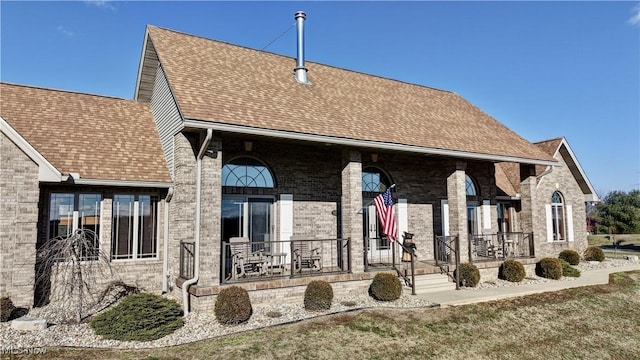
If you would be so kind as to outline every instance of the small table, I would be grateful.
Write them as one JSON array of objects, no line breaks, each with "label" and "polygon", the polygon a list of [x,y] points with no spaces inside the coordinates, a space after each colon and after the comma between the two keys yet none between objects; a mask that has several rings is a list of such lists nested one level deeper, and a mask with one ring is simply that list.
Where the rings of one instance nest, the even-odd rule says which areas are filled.
[{"label": "small table", "polygon": [[286,253],[275,253],[265,252],[264,255],[268,258],[266,265],[267,271],[272,275],[275,273],[283,274],[285,270],[286,258],[288,254]]}]

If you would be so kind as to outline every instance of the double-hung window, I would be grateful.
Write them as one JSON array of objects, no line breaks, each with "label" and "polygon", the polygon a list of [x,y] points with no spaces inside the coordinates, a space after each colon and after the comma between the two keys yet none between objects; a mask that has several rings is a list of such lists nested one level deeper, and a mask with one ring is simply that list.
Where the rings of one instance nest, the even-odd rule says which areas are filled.
[{"label": "double-hung window", "polygon": [[113,199],[113,225],[112,244],[111,255],[113,259],[129,259],[152,258],[157,257],[157,211],[158,197],[150,195],[116,194]]}]

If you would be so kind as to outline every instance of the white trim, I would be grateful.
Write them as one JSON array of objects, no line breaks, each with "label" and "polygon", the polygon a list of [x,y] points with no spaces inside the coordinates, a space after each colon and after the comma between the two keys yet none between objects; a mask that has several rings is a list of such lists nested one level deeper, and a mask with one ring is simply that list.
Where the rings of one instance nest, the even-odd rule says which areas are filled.
[{"label": "white trim", "polygon": [[37,164],[39,169],[38,180],[42,182],[62,182],[62,174],[48,161],[24,138],[0,116],[0,131],[8,137],[13,142],[33,161]]},{"label": "white trim", "polygon": [[145,33],[144,38],[138,70],[137,74],[136,85],[133,99],[138,100],[139,91],[143,67],[145,60],[145,58],[147,46],[148,41],[150,41],[149,37],[148,24],[145,29]]},{"label": "white trim", "polygon": [[443,236],[449,236],[450,233],[449,228],[449,211],[448,200],[446,200],[442,199],[441,201],[442,227]]},{"label": "white trim", "polygon": [[398,232],[398,238],[401,238],[404,232],[408,232],[408,206],[407,199],[398,199],[397,206],[397,210]]},{"label": "white trim", "polygon": [[[279,205],[279,218],[280,228],[279,241],[289,241],[293,233],[293,194],[280,194]],[[287,257],[284,259],[289,259],[289,263],[291,261],[290,250],[290,246],[286,246],[289,244],[281,243],[281,247],[278,252],[287,254]]]},{"label": "white trim", "polygon": [[141,218],[139,217],[140,211],[139,207],[141,203],[139,200],[135,200],[133,210],[133,219],[134,217],[133,226],[133,243],[132,255],[133,259],[138,259],[139,237],[139,231]]},{"label": "white trim", "polygon": [[418,146],[367,140],[361,140],[322,135],[301,133],[289,131],[257,128],[238,125],[216,123],[212,122],[193,119],[185,119],[183,126],[200,129],[212,129],[216,131],[265,136],[321,143],[341,145],[356,147],[361,147],[408,152],[430,155],[439,155],[471,159],[477,159],[504,162],[511,162],[531,164],[557,166],[559,162],[502,155],[485,154],[463,151],[433,148]]},{"label": "white trim", "polygon": [[114,180],[92,179],[83,178],[75,179],[74,177],[73,182],[74,184],[83,185],[98,185],[109,186],[132,187],[161,188],[169,188],[173,186],[173,182],[147,181],[125,180]]},{"label": "white trim", "polygon": [[572,206],[567,204],[566,206],[565,204],[566,214],[567,234],[567,240],[571,242],[574,241],[574,232],[573,221]]},{"label": "white trim", "polygon": [[[78,229],[79,225],[79,211],[75,210],[74,210],[72,214],[72,232]],[[74,195],[75,197],[75,194]],[[75,201],[74,202],[75,204]]]},{"label": "white trim", "polygon": [[566,139],[563,136],[554,154],[554,158],[558,154],[561,147],[564,145],[572,160],[586,184],[591,194],[585,194],[585,201],[599,201],[599,198],[596,192],[585,173],[580,164],[577,158],[568,143]]},{"label": "white trim", "polygon": [[545,204],[546,224],[547,242],[553,242],[553,237],[554,231],[553,227],[552,214],[552,208],[551,204]]},{"label": "white trim", "polygon": [[491,230],[491,211],[490,200],[483,200],[482,203],[482,212],[483,226],[483,230]]}]

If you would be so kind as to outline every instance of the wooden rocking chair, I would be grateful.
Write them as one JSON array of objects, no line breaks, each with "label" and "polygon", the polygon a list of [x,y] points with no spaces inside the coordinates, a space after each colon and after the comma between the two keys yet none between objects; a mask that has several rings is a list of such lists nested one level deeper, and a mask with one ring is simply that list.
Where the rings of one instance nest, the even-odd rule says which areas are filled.
[{"label": "wooden rocking chair", "polygon": [[261,249],[255,252],[250,252],[251,244],[249,239],[245,237],[233,237],[229,240],[232,263],[232,279],[236,280],[240,277],[244,277],[257,275],[261,275],[265,269],[264,266],[266,259]]},{"label": "wooden rocking chair", "polygon": [[293,254],[295,270],[300,273],[305,268],[314,271],[320,271],[322,268],[322,255],[319,247],[313,247],[313,241],[300,236],[291,236],[291,240],[293,244]]}]

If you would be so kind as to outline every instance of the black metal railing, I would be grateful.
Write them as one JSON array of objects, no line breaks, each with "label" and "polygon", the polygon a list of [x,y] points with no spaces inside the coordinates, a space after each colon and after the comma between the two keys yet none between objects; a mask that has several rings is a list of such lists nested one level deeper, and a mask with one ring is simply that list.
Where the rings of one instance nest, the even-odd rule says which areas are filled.
[{"label": "black metal railing", "polygon": [[184,279],[189,279],[193,278],[194,274],[195,258],[195,242],[181,242],[180,247],[180,264],[179,268],[180,273],[180,277]]},{"label": "black metal railing", "polygon": [[251,281],[261,281],[279,278],[291,278],[332,274],[347,273],[351,271],[351,264],[350,239],[309,239],[297,237],[289,241],[272,241],[258,242],[254,241],[238,242],[224,242],[222,252],[222,283],[227,283]]},{"label": "black metal railing", "polygon": [[471,262],[476,261],[502,260],[510,258],[535,258],[533,233],[513,232],[515,233],[503,233],[476,235],[472,236],[469,240],[469,258]]},{"label": "black metal railing", "polygon": [[365,245],[363,248],[363,263],[365,272],[372,270],[378,270],[393,269],[398,260],[397,242],[389,242],[386,237],[380,238],[373,238],[365,237]]},{"label": "black metal railing", "polygon": [[459,273],[454,269],[458,269],[460,262],[460,242],[458,236],[435,236],[435,260],[436,264],[440,269],[442,274],[447,274],[456,284],[456,289],[459,290]]},{"label": "black metal railing", "polygon": [[[415,246],[410,246],[408,242],[406,245],[399,241],[389,242],[386,237],[380,238],[373,238],[365,237],[365,246],[363,249],[363,255],[364,271],[396,270],[398,276],[402,278],[406,285],[412,288],[412,294],[415,295]],[[410,273],[407,273],[400,265],[401,258],[405,253],[408,257],[411,266]]]}]

